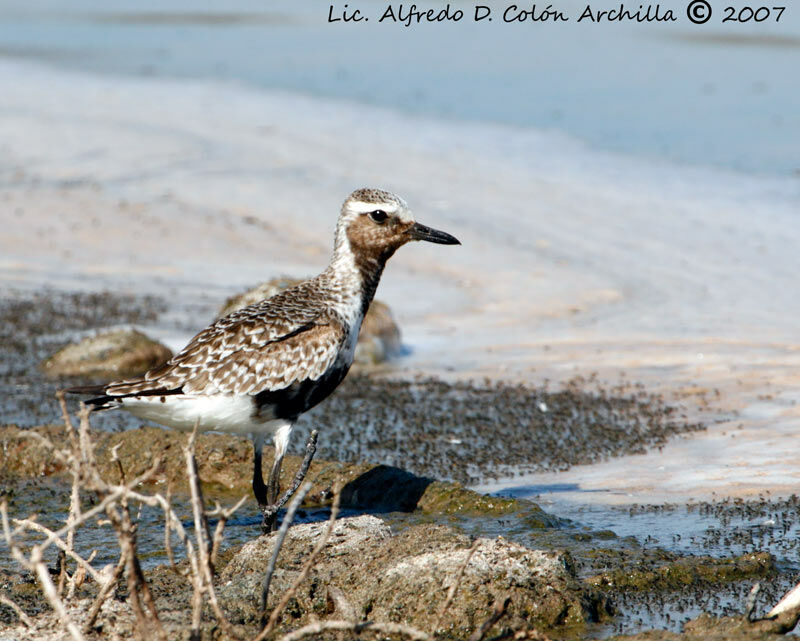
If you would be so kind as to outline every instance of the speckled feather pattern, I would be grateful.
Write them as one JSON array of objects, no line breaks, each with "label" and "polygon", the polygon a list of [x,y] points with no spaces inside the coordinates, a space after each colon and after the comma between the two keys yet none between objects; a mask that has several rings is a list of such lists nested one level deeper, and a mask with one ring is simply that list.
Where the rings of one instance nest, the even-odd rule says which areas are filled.
[{"label": "speckled feather pattern", "polygon": [[219,320],[195,336],[183,350],[164,365],[146,373],[143,378],[110,384],[106,390],[107,395],[116,396],[163,390],[181,390],[184,394],[197,395],[227,394],[234,395],[253,395],[262,391],[282,389],[297,381],[319,379],[333,364],[345,341],[349,328],[345,319],[336,311],[337,303],[344,303],[347,293],[340,284],[331,282],[324,274],[266,300],[240,310]]}]

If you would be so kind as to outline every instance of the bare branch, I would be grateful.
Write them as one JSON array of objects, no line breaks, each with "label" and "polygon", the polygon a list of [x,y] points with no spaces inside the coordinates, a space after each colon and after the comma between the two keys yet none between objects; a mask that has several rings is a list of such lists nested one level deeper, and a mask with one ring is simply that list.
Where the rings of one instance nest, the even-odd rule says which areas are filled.
[{"label": "bare branch", "polygon": [[464,561],[460,566],[451,585],[446,598],[440,610],[433,628],[434,631],[439,629],[442,620],[447,610],[451,604],[459,587],[465,571],[473,555],[479,546],[479,540],[476,540],[468,551]]},{"label": "bare branch", "polygon": [[166,505],[164,508],[165,523],[164,536],[165,548],[171,569],[176,572],[178,572],[174,557],[171,540],[171,519],[170,515],[171,511],[171,482],[167,488]]},{"label": "bare branch", "polygon": [[494,609],[489,618],[477,629],[473,633],[469,638],[468,641],[482,641],[488,631],[504,616],[511,601],[511,596],[507,596],[501,601],[496,601]]},{"label": "bare branch", "polygon": [[66,431],[73,451],[76,452],[80,449],[78,444],[77,433],[71,419],[66,405],[65,394],[63,390],[57,390],[56,395],[61,409]]},{"label": "bare branch", "polygon": [[227,509],[223,509],[218,506],[214,513],[217,515],[218,520],[213,539],[210,563],[211,562],[212,567],[216,566],[219,550],[223,540],[224,529],[228,520],[247,500],[246,494],[233,506]]},{"label": "bare branch", "polygon": [[184,454],[186,458],[186,465],[191,495],[191,502],[193,510],[198,547],[201,563],[206,564],[210,563],[211,539],[208,521],[205,511],[202,490],[199,479],[195,454],[195,443],[199,422],[199,418],[195,423],[193,431],[190,433],[187,445],[184,449]]},{"label": "bare branch", "polygon": [[[136,527],[131,520],[127,497],[123,495],[119,511],[116,506],[109,506],[107,514],[117,534],[118,541],[124,557],[128,584],[129,600],[137,619],[138,625],[136,631],[139,637],[147,641],[155,634],[162,641],[166,641],[167,637],[159,619],[157,610],[148,586],[141,569],[136,551]],[[142,601],[147,611],[142,608]]]},{"label": "bare branch", "polygon": [[59,550],[56,562],[59,575],[58,579],[57,590],[59,597],[63,596],[63,592],[67,577],[66,556],[64,550]]},{"label": "bare branch", "polygon": [[58,595],[57,590],[50,577],[48,569],[42,559],[42,546],[36,546],[31,550],[30,563],[36,574],[45,596],[61,621],[62,624],[70,634],[75,641],[84,641],[84,637],[78,627],[69,616],[63,603]]},{"label": "bare branch", "polygon": [[4,591],[0,591],[0,602],[12,609],[20,620],[26,627],[30,628],[34,627],[32,620],[28,616]]},{"label": "bare branch", "polygon": [[273,552],[265,577],[262,590],[260,611],[262,625],[265,625],[266,608],[270,585],[275,568],[278,556],[286,535],[295,515],[297,509],[306,495],[312,487],[311,483],[305,483],[297,492],[289,504],[286,514],[276,537]]},{"label": "bare branch", "polygon": [[68,615],[65,607],[58,595],[57,589],[50,578],[49,571],[42,558],[43,545],[35,546],[31,551],[30,558],[26,558],[16,543],[10,529],[7,511],[7,503],[4,499],[0,505],[0,510],[5,538],[13,557],[24,567],[37,575],[44,594],[64,626],[75,641],[83,641],[83,637],[80,631]]},{"label": "bare branch", "polygon": [[213,585],[214,573],[212,562],[212,550],[208,519],[205,508],[197,467],[195,452],[196,435],[199,424],[199,419],[195,424],[184,451],[191,494],[191,500],[194,516],[200,574],[194,587],[199,588],[207,593],[210,604],[220,625],[228,636],[233,636],[233,631],[231,626],[218,603]]},{"label": "bare branch", "polygon": [[284,506],[297,490],[304,479],[307,473],[315,453],[318,435],[318,430],[312,430],[306,445],[306,450],[300,466],[290,486],[278,501],[273,505],[266,506],[262,511],[263,517],[262,529],[264,533],[268,532],[267,526],[271,525],[280,509]]},{"label": "bare branch", "polygon": [[747,599],[745,610],[745,617],[748,622],[752,622],[754,619],[753,615],[756,605],[756,599],[758,594],[760,590],[760,582],[756,582],[751,589]]},{"label": "bare branch", "polygon": [[393,634],[406,636],[414,641],[431,641],[432,637],[426,633],[413,627],[395,623],[361,622],[333,621],[316,621],[285,635],[278,641],[298,641],[306,637],[318,635],[326,631],[348,631],[358,634],[364,631],[373,631],[378,634],[385,635]]},{"label": "bare branch", "polygon": [[50,540],[64,552],[68,556],[77,562],[79,566],[91,575],[93,579],[99,582],[100,578],[99,572],[91,566],[89,561],[85,560],[72,550],[68,550],[68,544],[51,530],[35,521],[28,519],[13,519],[14,524],[22,526],[26,529],[48,535],[48,540]]},{"label": "bare branch", "polygon": [[99,582],[100,588],[99,592],[89,611],[89,615],[84,625],[84,632],[88,633],[91,629],[103,605],[109,596],[120,577],[125,567],[125,555],[121,554],[120,559],[110,575]]},{"label": "bare branch", "polygon": [[[81,588],[85,580],[87,571],[85,566],[79,564],[71,579],[70,586],[70,594],[68,595],[68,599],[74,597],[74,591]],[[97,549],[94,549],[86,560],[86,565],[92,568],[91,564],[97,555]]]},{"label": "bare branch", "polygon": [[335,488],[335,493],[331,513],[326,530],[317,543],[311,554],[305,563],[301,571],[289,589],[284,594],[277,606],[273,609],[268,622],[260,634],[256,637],[255,641],[263,641],[275,627],[279,618],[289,602],[295,595],[301,583],[306,579],[318,556],[324,548],[332,533],[339,513],[342,485],[340,481]]}]

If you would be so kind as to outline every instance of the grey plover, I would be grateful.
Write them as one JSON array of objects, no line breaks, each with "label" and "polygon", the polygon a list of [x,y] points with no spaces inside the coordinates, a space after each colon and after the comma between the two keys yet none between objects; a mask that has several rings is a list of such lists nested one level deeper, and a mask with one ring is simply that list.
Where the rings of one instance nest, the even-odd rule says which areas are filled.
[{"label": "grey plover", "polygon": [[[453,246],[461,243],[453,236],[417,223],[403,199],[380,189],[358,189],[345,200],[336,226],[334,249],[330,264],[320,275],[220,319],[199,333],[171,360],[137,378],[96,386],[73,388],[69,392],[97,395],[86,402],[94,410],[122,408],[138,417],[181,430],[211,430],[251,435],[254,443],[253,491],[264,518],[264,529],[274,528],[279,496],[279,474],[295,420],[332,393],[346,375],[352,363],[361,324],[374,295],[386,262],[399,247],[414,239]],[[266,486],[263,481],[261,463],[263,442],[270,435],[275,443],[275,457]]]}]

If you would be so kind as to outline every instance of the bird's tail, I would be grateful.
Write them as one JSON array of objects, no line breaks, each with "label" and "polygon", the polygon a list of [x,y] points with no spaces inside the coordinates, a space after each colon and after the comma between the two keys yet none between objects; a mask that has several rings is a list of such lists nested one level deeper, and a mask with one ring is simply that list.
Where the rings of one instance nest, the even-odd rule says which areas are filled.
[{"label": "bird's tail", "polygon": [[119,398],[105,394],[106,389],[106,385],[92,385],[90,386],[80,386],[68,388],[63,390],[66,393],[88,395],[95,395],[94,397],[84,401],[84,404],[88,406],[91,411],[100,411],[114,409],[121,405]]}]

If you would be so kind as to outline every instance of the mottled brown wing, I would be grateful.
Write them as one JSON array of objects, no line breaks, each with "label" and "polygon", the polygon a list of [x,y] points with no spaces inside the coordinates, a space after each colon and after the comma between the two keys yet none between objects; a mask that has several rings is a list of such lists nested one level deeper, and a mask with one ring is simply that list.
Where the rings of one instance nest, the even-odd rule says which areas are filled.
[{"label": "mottled brown wing", "polygon": [[339,323],[321,324],[314,323],[306,326],[278,340],[261,345],[250,344],[214,362],[211,366],[191,373],[183,388],[185,393],[255,394],[267,390],[272,391],[282,389],[297,381],[309,379],[316,380],[334,363],[344,340],[344,329]]},{"label": "mottled brown wing", "polygon": [[114,396],[151,392],[157,390],[179,390],[186,394],[255,394],[262,391],[281,389],[296,381],[319,378],[334,362],[344,339],[344,327],[334,319],[320,319],[306,324],[272,340],[257,340],[263,333],[249,332],[245,326],[238,328],[240,337],[239,341],[231,341],[231,334],[217,335],[202,342],[202,346],[186,353],[190,346],[166,365],[150,372],[145,378],[112,384],[106,390],[106,394]]},{"label": "mottled brown wing", "polygon": [[280,389],[282,380],[302,378],[304,368],[313,376],[320,376],[318,369],[334,359],[344,336],[342,325],[327,313],[312,280],[220,319],[196,335],[183,350],[163,365],[149,371],[142,377],[108,384],[105,393],[112,396],[167,393],[256,393],[264,389]]}]

